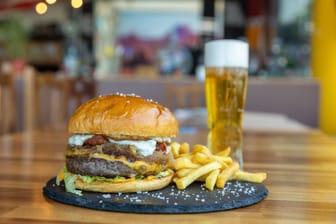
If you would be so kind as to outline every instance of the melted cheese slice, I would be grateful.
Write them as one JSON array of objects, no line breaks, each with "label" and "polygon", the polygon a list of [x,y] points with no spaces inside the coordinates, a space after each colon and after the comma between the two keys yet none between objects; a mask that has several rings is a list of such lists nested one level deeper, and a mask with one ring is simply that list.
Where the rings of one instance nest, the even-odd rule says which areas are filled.
[{"label": "melted cheese slice", "polygon": [[138,160],[134,162],[130,162],[125,158],[116,158],[112,155],[101,154],[99,153],[95,153],[90,156],[92,158],[104,159],[110,161],[119,161],[123,163],[131,168],[135,170],[140,171],[140,173],[151,172],[160,173],[158,172],[162,171],[162,166],[159,164],[154,163],[150,164],[144,161]]}]

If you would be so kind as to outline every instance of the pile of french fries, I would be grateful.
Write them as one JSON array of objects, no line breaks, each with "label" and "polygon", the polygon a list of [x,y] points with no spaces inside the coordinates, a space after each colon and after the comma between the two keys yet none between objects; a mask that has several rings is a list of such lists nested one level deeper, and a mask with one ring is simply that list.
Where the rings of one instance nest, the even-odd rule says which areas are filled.
[{"label": "pile of french fries", "polygon": [[172,142],[171,149],[174,159],[172,167],[175,171],[175,176],[173,180],[175,183],[178,189],[183,190],[195,181],[200,181],[205,182],[205,186],[208,190],[212,191],[215,187],[220,188],[224,188],[225,184],[228,180],[241,180],[250,182],[261,183],[266,179],[266,173],[251,173],[240,170],[239,164],[233,161],[230,156],[230,148],[225,149],[219,153],[213,154],[206,146],[198,144],[194,145],[191,151],[188,143],[182,143]]}]

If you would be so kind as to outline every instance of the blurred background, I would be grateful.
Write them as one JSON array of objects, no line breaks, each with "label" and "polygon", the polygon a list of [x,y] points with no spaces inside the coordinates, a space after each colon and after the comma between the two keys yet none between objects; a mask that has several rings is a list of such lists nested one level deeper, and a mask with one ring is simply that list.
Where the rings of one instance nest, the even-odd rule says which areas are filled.
[{"label": "blurred background", "polygon": [[[76,98],[68,105],[64,115],[68,116],[80,102],[79,94],[87,94],[89,98],[97,95],[118,91],[133,93],[152,98],[163,104],[168,104],[173,96],[168,87],[180,85],[184,87],[196,84],[202,85],[204,78],[203,51],[204,43],[210,40],[227,38],[246,40],[250,46],[249,83],[246,110],[284,114],[311,127],[320,129],[329,134],[336,134],[336,119],[333,115],[336,106],[333,99],[336,95],[333,85],[336,81],[333,74],[336,70],[332,62],[336,58],[335,47],[336,43],[335,8],[335,1],[298,0],[294,2],[290,0],[94,0],[1,0],[0,5],[0,60],[2,74],[9,73],[15,77],[16,130],[23,130],[29,119],[25,116],[38,113],[29,108],[29,96],[36,96],[36,80],[33,94],[28,88],[30,83],[28,77],[52,76],[68,80],[66,99]],[[48,107],[54,100],[46,100],[41,107]],[[170,106],[175,109],[179,106],[175,104]],[[198,106],[204,106],[204,100]]]},{"label": "blurred background", "polygon": [[139,66],[152,66],[160,76],[181,74],[190,75],[197,75],[195,69],[202,64],[202,50],[204,42],[211,39],[226,38],[242,39],[249,42],[251,50],[250,75],[255,76],[294,76],[307,77],[311,76],[310,67],[310,41],[312,29],[312,0],[297,0],[294,6],[290,0],[225,0],[184,0],[180,1],[156,0],[99,0],[95,1],[85,0],[25,0],[3,0],[0,4],[0,27],[1,31],[0,40],[1,47],[0,56],[2,61],[11,60],[21,60],[21,64],[28,63],[41,70],[64,71],[70,75],[79,73],[86,74],[93,71],[97,77],[104,77],[122,75],[134,75]]}]

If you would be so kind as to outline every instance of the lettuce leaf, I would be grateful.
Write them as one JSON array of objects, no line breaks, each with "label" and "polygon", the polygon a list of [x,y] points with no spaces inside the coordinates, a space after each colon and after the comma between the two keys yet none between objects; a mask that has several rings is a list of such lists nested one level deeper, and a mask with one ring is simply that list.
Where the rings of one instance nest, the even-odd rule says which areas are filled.
[{"label": "lettuce leaf", "polygon": [[75,188],[75,184],[74,184],[76,180],[78,177],[77,175],[73,175],[67,172],[64,173],[64,178],[65,188],[67,192],[73,193],[77,195],[82,196],[82,191]]}]

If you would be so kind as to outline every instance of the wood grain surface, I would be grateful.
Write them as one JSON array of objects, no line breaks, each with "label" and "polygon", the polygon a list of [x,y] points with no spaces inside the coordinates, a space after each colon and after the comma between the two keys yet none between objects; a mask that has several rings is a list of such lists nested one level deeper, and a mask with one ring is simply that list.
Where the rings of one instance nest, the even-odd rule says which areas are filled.
[{"label": "wood grain surface", "polygon": [[[213,223],[336,223],[336,144],[334,140],[317,131],[301,132],[244,132],[244,149],[245,171],[264,171],[268,173],[268,178],[265,183],[269,191],[268,197],[259,203],[248,207],[222,212],[181,215],[152,215],[121,213],[93,210],[62,204],[45,198],[42,193],[42,189],[48,179],[56,175],[63,166],[68,134],[63,129],[28,132],[21,134],[15,134],[0,137],[0,223],[32,223],[36,224],[43,223],[135,223],[139,224],[148,223]],[[191,143],[205,143],[206,131],[200,131],[195,134],[181,134],[177,141],[187,141]]]}]

